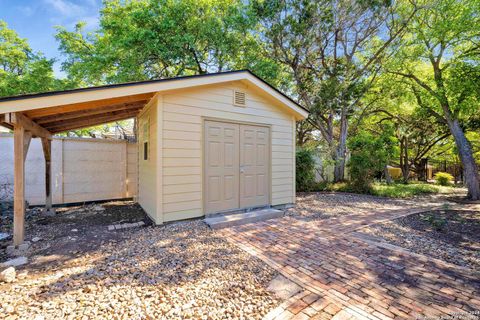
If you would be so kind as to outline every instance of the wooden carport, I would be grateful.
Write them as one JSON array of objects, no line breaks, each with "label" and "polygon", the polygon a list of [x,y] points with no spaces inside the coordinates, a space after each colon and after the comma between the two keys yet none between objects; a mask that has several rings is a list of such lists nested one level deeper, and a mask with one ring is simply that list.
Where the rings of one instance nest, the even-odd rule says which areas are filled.
[{"label": "wooden carport", "polygon": [[153,92],[103,99],[57,105],[50,107],[0,114],[0,125],[13,130],[14,134],[14,225],[13,240],[16,247],[24,242],[25,196],[25,162],[31,139],[36,138],[41,138],[45,162],[45,187],[46,193],[45,210],[52,210],[51,179],[51,141],[54,134],[136,117],[139,112],[153,96]]}]

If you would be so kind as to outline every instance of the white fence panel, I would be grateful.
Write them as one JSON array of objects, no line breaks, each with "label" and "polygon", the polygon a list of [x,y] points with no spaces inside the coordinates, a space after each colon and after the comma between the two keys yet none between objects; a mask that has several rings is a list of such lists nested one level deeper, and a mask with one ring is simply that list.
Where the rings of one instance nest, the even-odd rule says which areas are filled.
[{"label": "white fence panel", "polygon": [[[62,138],[55,138],[52,143],[52,195],[54,204],[113,199],[128,198],[136,196],[138,179],[137,152],[136,144],[118,140],[88,139]],[[45,203],[45,166],[42,147],[39,139],[32,139],[26,161],[26,199],[32,205],[40,205]],[[1,134],[0,139],[0,199],[13,199],[13,139],[11,135]]]}]

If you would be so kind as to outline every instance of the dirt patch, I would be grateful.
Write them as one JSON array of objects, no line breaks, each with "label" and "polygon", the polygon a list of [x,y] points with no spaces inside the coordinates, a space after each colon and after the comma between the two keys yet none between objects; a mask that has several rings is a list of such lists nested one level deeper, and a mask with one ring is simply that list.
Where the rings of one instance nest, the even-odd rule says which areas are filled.
[{"label": "dirt patch", "polygon": [[436,210],[412,215],[369,227],[364,232],[380,238],[389,243],[403,247],[413,252],[433,257],[447,262],[480,271],[480,211],[472,210]]},{"label": "dirt patch", "polygon": [[[107,226],[114,223],[118,223],[144,221],[149,224],[151,223],[145,213],[139,205],[130,201],[114,201],[101,204],[92,204],[83,206],[65,207],[57,208],[55,216],[47,216],[43,214],[40,208],[32,208],[27,211],[26,215],[25,234],[26,240],[31,242],[30,248],[27,252],[27,256],[32,257],[33,261],[38,259],[38,268],[50,261],[64,262],[80,253],[95,250],[100,246],[109,241],[115,241],[124,239],[126,234],[122,232],[107,232]],[[13,221],[10,216],[2,221],[0,232],[12,233]],[[7,246],[11,244],[11,238],[0,242],[0,262],[9,258],[5,250]],[[34,243],[33,239],[40,239]]]},{"label": "dirt patch", "polygon": [[9,284],[0,284],[0,314],[8,315],[13,319],[24,319],[42,316],[46,319],[80,318],[165,319],[209,318],[214,319],[260,319],[278,304],[277,298],[265,289],[277,273],[264,263],[241,250],[220,237],[199,220],[175,223],[167,225],[107,231],[107,225],[121,221],[132,222],[145,217],[143,211],[133,203],[120,204],[105,204],[103,212],[79,212],[72,215],[64,213],[29,226],[29,239],[37,236],[43,239],[33,244],[28,254],[31,262],[19,269],[29,272],[25,278]]}]

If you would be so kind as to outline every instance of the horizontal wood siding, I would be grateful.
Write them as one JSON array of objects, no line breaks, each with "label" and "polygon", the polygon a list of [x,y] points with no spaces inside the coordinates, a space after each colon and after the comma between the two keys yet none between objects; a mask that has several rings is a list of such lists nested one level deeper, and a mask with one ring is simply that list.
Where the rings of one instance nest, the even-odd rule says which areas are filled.
[{"label": "horizontal wood siding", "polygon": [[[155,97],[138,118],[138,177],[139,181],[138,188],[138,203],[155,222],[158,221],[157,216],[157,150],[158,146],[157,142],[157,109],[156,99]],[[148,160],[144,160],[143,145],[146,140],[143,131],[143,126],[147,121],[149,122],[148,143]]]},{"label": "horizontal wood siding", "polygon": [[[202,182],[203,168],[203,135],[202,131],[204,118],[212,118],[270,125],[272,141],[272,167],[271,178],[272,192],[271,205],[285,204],[294,202],[294,179],[292,167],[294,163],[294,143],[293,136],[295,123],[291,115],[273,104],[268,98],[261,96],[240,83],[227,84],[183,90],[163,95],[163,207],[164,221],[169,221],[203,216]],[[247,107],[233,106],[233,91],[236,89],[247,93]]]}]

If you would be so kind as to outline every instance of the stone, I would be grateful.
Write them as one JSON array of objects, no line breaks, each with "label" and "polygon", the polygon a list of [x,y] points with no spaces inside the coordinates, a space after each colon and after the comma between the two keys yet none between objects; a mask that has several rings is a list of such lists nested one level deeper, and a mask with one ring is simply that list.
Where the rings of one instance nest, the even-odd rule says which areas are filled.
[{"label": "stone", "polygon": [[52,217],[56,215],[56,210],[53,208],[48,209],[44,208],[42,211],[42,213],[43,215],[48,217]]},{"label": "stone", "polygon": [[10,283],[16,280],[16,272],[14,267],[9,267],[4,270],[0,272],[0,281],[3,282]]},{"label": "stone", "polygon": [[71,229],[71,232],[78,232],[78,229]]},{"label": "stone", "polygon": [[8,239],[10,236],[10,234],[6,233],[0,233],[0,241],[6,239]]},{"label": "stone", "polygon": [[8,247],[7,245],[6,252],[7,254],[12,255],[15,251],[16,249],[14,245],[9,245]]},{"label": "stone", "polygon": [[105,209],[104,207],[100,205],[97,205],[93,207],[93,210],[98,212],[106,210]]},{"label": "stone", "polygon": [[115,230],[115,226],[114,225],[110,225],[109,227],[108,225],[108,230],[111,231]]},{"label": "stone", "polygon": [[24,271],[18,273],[17,278],[21,280],[26,278],[28,275],[28,271],[24,270]]},{"label": "stone", "polygon": [[302,288],[292,281],[281,275],[276,276],[268,285],[267,290],[274,293],[279,299],[285,300],[293,296],[301,290]]},{"label": "stone", "polygon": [[39,237],[34,237],[33,239],[32,237],[32,242],[36,243],[37,242],[41,240],[41,238]]},{"label": "stone", "polygon": [[22,244],[18,245],[18,251],[22,252],[28,250],[30,246],[30,242],[28,241],[23,242]]},{"label": "stone", "polygon": [[27,263],[28,261],[29,260],[25,257],[23,256],[8,260],[7,261],[0,264],[1,266],[5,267],[9,267],[13,266],[14,267],[23,265]]},{"label": "stone", "polygon": [[14,312],[15,310],[13,306],[12,305],[8,305],[5,307],[5,311],[10,314]]}]

